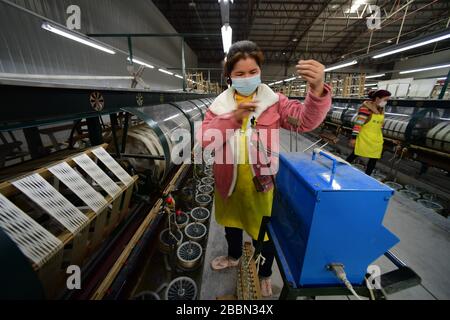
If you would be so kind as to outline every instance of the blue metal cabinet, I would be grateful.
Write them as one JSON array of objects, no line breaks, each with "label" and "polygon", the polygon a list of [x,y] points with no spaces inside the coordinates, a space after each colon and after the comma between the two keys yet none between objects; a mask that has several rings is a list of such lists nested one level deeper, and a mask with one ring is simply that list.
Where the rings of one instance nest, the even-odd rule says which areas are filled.
[{"label": "blue metal cabinet", "polygon": [[339,162],[331,156],[322,152],[314,159],[304,153],[288,153],[280,155],[280,165],[276,180],[276,190],[273,205],[271,223],[273,232],[279,241],[289,269],[298,286],[326,286],[340,284],[339,280],[326,268],[329,263],[343,263],[348,279],[352,284],[359,285],[363,283],[368,266],[400,240],[384,227],[382,223],[389,200],[395,191],[385,185],[345,163]]}]

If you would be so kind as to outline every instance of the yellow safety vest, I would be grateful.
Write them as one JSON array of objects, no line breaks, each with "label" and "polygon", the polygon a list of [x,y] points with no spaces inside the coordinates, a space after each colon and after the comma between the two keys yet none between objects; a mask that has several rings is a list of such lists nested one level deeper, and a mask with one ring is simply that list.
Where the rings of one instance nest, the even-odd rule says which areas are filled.
[{"label": "yellow safety vest", "polygon": [[384,141],[382,132],[382,128],[384,120],[384,114],[376,114],[372,113],[370,119],[367,123],[363,125],[357,137],[355,147],[355,155],[368,158],[381,158],[383,147],[383,143]]}]

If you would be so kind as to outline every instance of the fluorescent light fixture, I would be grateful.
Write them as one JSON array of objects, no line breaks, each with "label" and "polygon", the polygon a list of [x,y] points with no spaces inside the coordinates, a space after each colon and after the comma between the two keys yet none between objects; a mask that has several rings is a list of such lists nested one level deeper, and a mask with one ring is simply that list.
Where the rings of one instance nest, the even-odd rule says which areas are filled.
[{"label": "fluorescent light fixture", "polygon": [[374,78],[381,77],[385,76],[385,73],[381,73],[383,74],[378,74],[367,76],[364,78],[369,79]]},{"label": "fluorescent light fixture", "polygon": [[279,80],[281,81],[277,81],[273,84],[279,84],[283,82],[283,80]]},{"label": "fluorescent light fixture", "polygon": [[342,68],[353,65],[357,64],[359,62],[356,60],[355,60],[345,63],[330,67],[326,68],[324,71],[326,72]]},{"label": "fluorescent light fixture", "polygon": [[345,13],[356,13],[360,6],[367,3],[365,0],[354,0],[350,8],[345,11]]},{"label": "fluorescent light fixture", "polygon": [[160,68],[157,70],[161,72],[169,75],[173,75],[173,73],[164,69]]},{"label": "fluorescent light fixture", "polygon": [[398,116],[409,117],[410,115],[405,114],[393,113],[385,112],[385,114]]},{"label": "fluorescent light fixture", "polygon": [[0,73],[0,78],[21,79],[33,79],[33,80],[37,79],[42,80],[40,79],[49,80],[127,80],[135,78],[131,76],[108,76],[86,75],[57,75],[35,74],[29,74],[7,73]]},{"label": "fluorescent light fixture", "polygon": [[350,110],[354,110],[356,109],[352,108],[341,107],[334,106],[331,108],[336,109],[342,109],[342,110],[346,109]]},{"label": "fluorescent light fixture", "polygon": [[391,50],[384,53],[378,54],[372,57],[373,58],[375,59],[387,56],[394,54],[412,49],[432,43],[436,42],[450,38],[450,32],[448,33],[440,36],[427,40],[396,49]]},{"label": "fluorescent light fixture", "polygon": [[446,68],[450,67],[450,64],[446,64],[442,65],[439,65],[428,67],[421,68],[408,70],[398,72],[401,74],[405,74],[419,72],[430,70],[432,70]]},{"label": "fluorescent light fixture", "polygon": [[67,29],[65,29],[52,25],[46,21],[44,21],[41,26],[44,29],[53,33],[60,35],[64,37],[78,42],[97,49],[110,54],[115,54],[115,51],[112,50],[87,37],[77,33],[71,31]]},{"label": "fluorescent light fixture", "polygon": [[284,80],[284,81],[288,82],[296,79],[298,77],[293,77],[289,78]]},{"label": "fluorescent light fixture", "polygon": [[[147,63],[143,61],[133,57],[133,59],[132,59],[134,63],[145,66],[152,69],[154,68],[154,66]],[[130,59],[128,56],[127,60],[130,61]]]},{"label": "fluorescent light fixture", "polygon": [[273,82],[268,84],[270,86],[272,86],[276,83]]},{"label": "fluorescent light fixture", "polygon": [[379,84],[375,83],[372,83],[368,84],[363,85],[366,87],[372,86],[376,86]]},{"label": "fluorescent light fixture", "polygon": [[176,74],[173,75],[178,78],[183,79],[183,76]]},{"label": "fluorescent light fixture", "polygon": [[446,77],[440,77],[436,79],[439,81],[440,80],[445,80],[448,78]]},{"label": "fluorescent light fixture", "polygon": [[232,30],[231,26],[227,23],[222,26],[221,30],[223,46],[224,53],[228,53],[230,46],[231,48],[232,40]]}]

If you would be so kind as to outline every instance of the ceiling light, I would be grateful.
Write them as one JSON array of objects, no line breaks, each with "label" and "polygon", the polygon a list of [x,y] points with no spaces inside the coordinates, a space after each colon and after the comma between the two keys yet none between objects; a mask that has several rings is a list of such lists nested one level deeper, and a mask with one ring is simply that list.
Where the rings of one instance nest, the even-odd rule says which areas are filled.
[{"label": "ceiling light", "polygon": [[178,78],[183,79],[183,76],[176,74],[173,75]]},{"label": "ceiling light", "polygon": [[232,40],[232,30],[231,26],[227,23],[222,26],[221,30],[223,46],[224,53],[228,53],[230,46],[231,48]]},{"label": "ceiling light", "polygon": [[385,73],[381,74],[377,74],[364,77],[367,79],[375,78],[380,77],[386,76],[385,75]]},{"label": "ceiling light", "polygon": [[286,79],[284,81],[288,82],[296,79],[298,77],[294,77]]},{"label": "ceiling light", "polygon": [[280,84],[284,81],[282,80],[278,81],[276,81],[275,84]]},{"label": "ceiling light", "polygon": [[353,61],[341,64],[335,66],[329,67],[324,70],[326,72],[342,68],[353,65],[358,63],[358,61],[357,60],[353,60]]},{"label": "ceiling light", "polygon": [[[133,59],[132,59],[134,63],[145,66],[152,69],[155,67],[147,63],[133,57]],[[128,56],[127,60],[130,61],[130,59]]]},{"label": "ceiling light", "polygon": [[405,51],[422,46],[432,43],[436,42],[450,38],[450,31],[449,33],[439,36],[413,44],[401,47],[397,49],[395,49],[373,56],[374,60],[375,59],[383,57],[401,52]]},{"label": "ceiling light", "polygon": [[361,5],[366,3],[366,0],[354,0],[350,8],[345,11],[345,13],[352,13],[356,12]]},{"label": "ceiling light", "polygon": [[446,68],[450,67],[450,64],[446,64],[442,65],[439,65],[435,66],[427,67],[416,69],[414,69],[402,71],[398,72],[401,74],[405,74],[419,72],[430,70],[445,68]]},{"label": "ceiling light", "polygon": [[159,68],[158,71],[162,72],[163,73],[170,74],[168,75],[173,75],[173,73],[164,69]]},{"label": "ceiling light", "polygon": [[41,26],[44,29],[53,33],[60,35],[64,37],[78,42],[97,49],[110,54],[115,54],[115,51],[112,50],[92,39],[88,37],[78,33],[76,33],[68,29],[61,28],[53,25],[46,21],[44,21]]}]

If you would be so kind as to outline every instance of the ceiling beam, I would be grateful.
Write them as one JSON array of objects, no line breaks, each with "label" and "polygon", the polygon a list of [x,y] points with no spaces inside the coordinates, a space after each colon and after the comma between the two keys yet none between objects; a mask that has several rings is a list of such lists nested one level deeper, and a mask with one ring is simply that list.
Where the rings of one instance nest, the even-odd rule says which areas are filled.
[{"label": "ceiling beam", "polygon": [[294,56],[297,49],[299,45],[302,41],[304,37],[322,14],[328,6],[332,1],[333,0],[327,0],[326,2],[322,4],[322,5],[317,12],[314,18],[310,23],[308,27],[297,37],[297,41],[292,48],[289,53],[289,60],[293,58],[291,57]]}]

